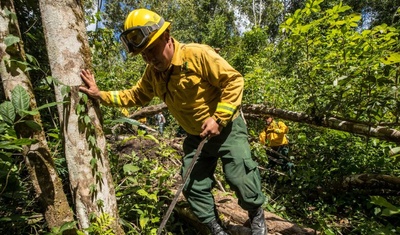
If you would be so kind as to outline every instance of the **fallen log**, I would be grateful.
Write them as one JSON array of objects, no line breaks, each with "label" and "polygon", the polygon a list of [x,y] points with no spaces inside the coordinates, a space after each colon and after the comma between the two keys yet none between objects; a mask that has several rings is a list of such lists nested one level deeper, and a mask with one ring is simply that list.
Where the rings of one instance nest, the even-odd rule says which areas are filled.
[{"label": "fallen log", "polygon": [[[227,232],[232,235],[251,235],[251,231],[249,225],[247,212],[239,206],[236,198],[234,198],[232,194],[216,190],[214,192],[214,196],[217,208],[224,227],[225,227]],[[314,235],[320,233],[310,228],[303,228],[296,224],[286,220],[270,212],[266,211],[264,212],[269,235]],[[202,234],[208,234],[208,230],[205,225],[199,222],[195,216],[191,211],[188,204],[182,194],[181,195],[175,208],[175,213],[183,220],[195,228]]]},{"label": "fallen log", "polygon": [[[328,114],[321,116],[314,116],[299,112],[295,112],[276,108],[261,104],[243,104],[242,109],[245,117],[249,119],[258,118],[262,115],[268,114],[286,120],[313,125],[347,132],[380,139],[391,142],[400,143],[400,131],[389,127],[383,124],[380,125],[371,123],[360,122],[356,120],[348,120],[338,117],[329,116]],[[163,110],[167,110],[167,106],[163,103],[162,104],[145,107],[131,115],[130,118],[139,118],[153,115]]]}]

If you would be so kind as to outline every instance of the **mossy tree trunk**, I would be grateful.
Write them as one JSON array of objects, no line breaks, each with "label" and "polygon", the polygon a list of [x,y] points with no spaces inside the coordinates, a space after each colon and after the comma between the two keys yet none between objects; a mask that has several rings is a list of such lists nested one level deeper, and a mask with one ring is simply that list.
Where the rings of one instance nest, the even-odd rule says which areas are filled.
[{"label": "mossy tree trunk", "polygon": [[[27,169],[30,175],[35,192],[39,200],[39,204],[43,207],[45,218],[49,228],[55,227],[59,227],[65,223],[73,221],[73,215],[64,192],[61,180],[57,174],[52,157],[51,153],[48,146],[43,129],[39,131],[33,129],[25,125],[17,125],[13,127],[21,138],[37,139],[37,143],[23,147],[23,154]],[[23,63],[18,63],[14,61],[25,62],[25,54],[21,40],[19,27],[16,18],[14,6],[12,0],[1,0],[0,19],[0,74],[4,89],[6,98],[10,99],[12,90],[18,85],[23,86],[30,96],[30,109],[36,109],[36,101],[29,75],[23,71],[25,70]],[[5,38],[13,38],[11,37],[19,38],[20,41],[7,46],[5,42]],[[39,114],[29,117],[41,126],[41,118]]]},{"label": "mossy tree trunk", "polygon": [[80,1],[68,0],[39,0],[40,8],[52,76],[61,83],[55,85],[56,100],[65,104],[57,106],[63,133],[65,155],[68,167],[70,183],[78,222],[81,229],[88,228],[92,222],[93,216],[98,217],[111,216],[112,220],[111,226],[115,234],[124,234],[119,222],[115,192],[107,154],[106,143],[100,120],[99,105],[88,100],[82,99],[77,88],[83,83],[79,75],[81,70],[91,66],[90,50],[87,39],[83,10]]}]

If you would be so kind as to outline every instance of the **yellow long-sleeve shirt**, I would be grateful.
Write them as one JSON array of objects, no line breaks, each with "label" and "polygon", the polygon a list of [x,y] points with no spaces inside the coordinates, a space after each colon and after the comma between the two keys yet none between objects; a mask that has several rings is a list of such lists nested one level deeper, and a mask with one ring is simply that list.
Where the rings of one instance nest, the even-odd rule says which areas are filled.
[{"label": "yellow long-sleeve shirt", "polygon": [[222,125],[224,126],[234,117],[241,103],[243,91],[244,81],[242,75],[229,64],[209,46],[200,44],[182,44],[174,39],[174,43],[175,49],[170,68],[164,72],[159,72],[150,65],[147,66],[144,74],[137,84],[130,89],[117,91],[101,92],[101,103],[108,105],[113,105],[126,107],[133,106],[144,106],[155,96],[161,98],[166,104],[169,110],[186,132],[195,135],[199,135],[202,131],[201,127],[203,123],[207,118],[212,117]]},{"label": "yellow long-sleeve shirt", "polygon": [[259,139],[262,144],[267,144],[272,147],[275,146],[279,146],[284,145],[289,143],[288,139],[287,139],[286,135],[288,132],[288,128],[283,122],[279,121],[278,123],[274,121],[272,121],[270,125],[265,127],[263,131],[259,134]]}]

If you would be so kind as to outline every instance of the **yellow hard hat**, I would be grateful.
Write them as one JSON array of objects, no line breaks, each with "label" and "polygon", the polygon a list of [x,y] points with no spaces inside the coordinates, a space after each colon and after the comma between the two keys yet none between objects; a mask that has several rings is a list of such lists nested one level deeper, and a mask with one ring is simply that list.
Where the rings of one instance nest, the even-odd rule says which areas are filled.
[{"label": "yellow hard hat", "polygon": [[145,49],[155,41],[166,29],[170,27],[170,22],[166,21],[156,13],[147,9],[136,9],[131,11],[127,17],[124,24],[124,31],[121,35],[120,38],[126,50],[134,55],[137,55]]}]

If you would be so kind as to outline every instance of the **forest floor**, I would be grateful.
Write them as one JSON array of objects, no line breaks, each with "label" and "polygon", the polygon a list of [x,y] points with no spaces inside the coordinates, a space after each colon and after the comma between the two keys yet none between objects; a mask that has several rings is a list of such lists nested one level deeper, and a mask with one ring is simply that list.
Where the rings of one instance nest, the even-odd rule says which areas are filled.
[{"label": "forest floor", "polygon": [[[180,161],[172,157],[160,157],[164,154],[160,148],[160,142],[164,146],[163,149],[174,149],[178,155],[183,156],[182,144],[184,137],[177,137],[175,138],[159,138],[159,144],[154,139],[136,138],[124,141],[116,141],[113,148],[120,155],[130,155],[133,151],[140,159],[144,158],[151,159],[157,158],[160,163],[167,168],[172,167],[179,169],[180,165]],[[218,187],[213,191],[217,207],[224,224],[231,235],[238,234],[244,235],[250,233],[248,226],[248,219],[247,212],[240,208],[234,193],[224,189],[221,183],[218,181]],[[315,230],[308,228],[302,228],[294,223],[286,220],[275,214],[265,211],[266,221],[270,235],[287,234],[319,234]],[[183,196],[181,196],[175,210],[181,219],[192,226],[194,226],[200,230],[205,230],[188,208],[187,204]],[[175,192],[181,183],[179,174],[175,174],[173,179],[175,183],[171,191]],[[120,137],[116,139],[124,139],[124,137]]]}]

